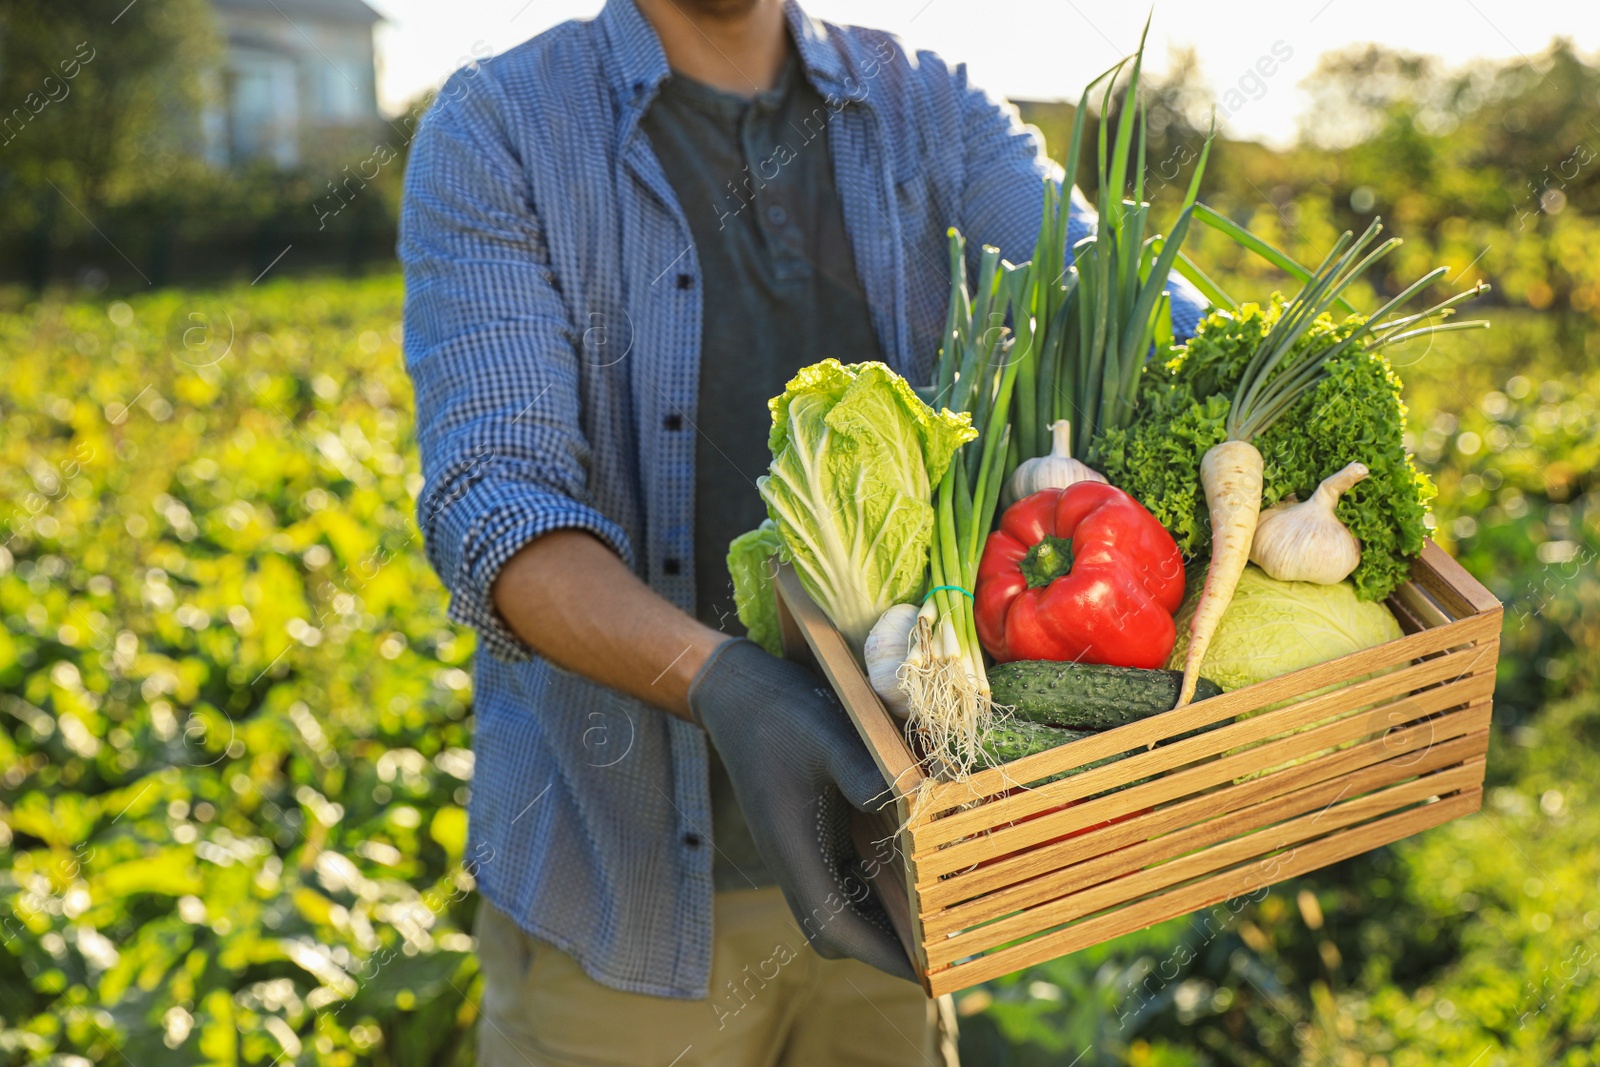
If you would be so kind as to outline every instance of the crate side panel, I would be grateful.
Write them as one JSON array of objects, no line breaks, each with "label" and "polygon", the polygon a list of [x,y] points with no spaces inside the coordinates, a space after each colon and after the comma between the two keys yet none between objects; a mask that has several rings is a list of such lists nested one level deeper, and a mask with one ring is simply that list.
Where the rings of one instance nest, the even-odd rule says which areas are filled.
[{"label": "crate side panel", "polygon": [[[1211,808],[1199,822],[1194,819],[1215,793],[1173,806],[1183,821],[1174,828],[1166,809],[1158,809],[1129,822],[1105,826],[1057,848],[1032,850],[1019,856],[999,882],[983,879],[987,867],[938,882],[941,895],[923,894],[923,926],[930,936],[942,936],[1004,913],[1061,896],[1129,871],[1178,857],[1194,849],[1214,844],[1341,799],[1352,798],[1402,780],[1473,762],[1481,769],[1487,742],[1487,730],[1446,741],[1416,756],[1409,753],[1334,774],[1322,774],[1319,761],[1283,772],[1287,781],[1264,791],[1250,781],[1225,790],[1249,801],[1220,814]],[[1078,843],[1105,838],[1086,845],[1079,854]]]},{"label": "crate side panel", "polygon": [[[1171,832],[1218,815],[1208,793],[1177,802],[1153,806],[1149,812],[1096,828],[1070,840],[1049,842],[953,875],[926,880],[918,887],[924,910],[930,912],[1005,886]],[[1487,730],[1447,739],[1428,722],[1331,754],[1302,765],[1282,769],[1231,787],[1242,804],[1266,799],[1389,759],[1426,761],[1439,760],[1437,767],[1487,754]]]},{"label": "crate side panel", "polygon": [[844,639],[805,591],[793,569],[785,565],[779,568],[775,585],[822,671],[834,689],[885,777],[900,794],[910,793],[920,786],[923,775],[897,723],[874,692]]},{"label": "crate side panel", "polygon": [[1227,871],[1023,943],[980,956],[971,962],[929,971],[929,987],[935,996],[951,993],[1035,964],[1059,957],[1124,934],[1228,900],[1392,842],[1479,809],[1482,791],[1476,789],[1430,804],[1414,808],[1330,836],[1282,856],[1275,856],[1249,867]]},{"label": "crate side panel", "polygon": [[[995,826],[989,818],[958,840],[932,845],[923,843],[927,838],[914,834],[914,855],[924,876],[949,874],[975,863],[1135,810],[1182,797],[1257,772],[1273,769],[1288,761],[1309,757],[1338,745],[1365,740],[1412,721],[1490,697],[1493,686],[1493,675],[1473,675],[1300,732],[1269,736],[1269,740],[1238,752],[1239,742],[1211,748],[1217,758],[1171,768],[1151,759],[1162,751],[1130,757],[1118,763],[1042,786],[989,806],[1006,809],[1007,819]],[[1448,714],[1439,720],[1436,730],[1460,733],[1477,728],[1471,719],[1453,720]],[[1140,782],[1108,796],[1054,811],[1106,787]],[[1090,775],[1122,771],[1108,783],[1074,784]]]},{"label": "crate side panel", "polygon": [[1425,542],[1423,550],[1413,565],[1413,579],[1438,600],[1448,610],[1459,618],[1474,614],[1499,614],[1503,609],[1500,601],[1450,555],[1430,539]]},{"label": "crate side panel", "polygon": [[929,962],[935,966],[1111,908],[1120,907],[1139,898],[1232,867],[1424,801],[1480,786],[1483,775],[1483,762],[1474,760],[1370,791],[1355,774],[1309,790],[1304,794],[1239,812],[1237,831],[1226,828],[1199,828],[1183,835],[1182,850],[1176,857],[1158,863],[1160,848],[1147,849],[1143,857],[1156,865],[1141,865],[1118,876],[1097,878],[1073,892],[1063,893],[965,930],[941,930],[927,922]]},{"label": "crate side panel", "polygon": [[[1231,785],[1248,776],[1300,760],[1313,762],[1385,731],[1368,726],[1369,715],[1361,715],[1288,736],[1256,748],[1210,760],[1133,786],[1110,796],[1056,810],[1046,809],[1033,817],[976,834],[945,847],[916,855],[924,876],[944,876],[1125,814]],[[1427,704],[1420,698],[1407,698],[1407,705],[1422,704],[1426,715],[1445,704],[1456,710],[1420,724],[1423,737],[1438,740],[1486,728],[1490,713],[1491,678],[1474,678],[1431,692],[1437,696]],[[1373,710],[1373,715],[1391,712],[1394,705]],[[1402,713],[1411,716],[1413,707]]]},{"label": "crate side panel", "polygon": [[[1149,748],[1149,735],[1132,730],[1162,720],[1182,720],[1191,711],[1247,691],[1239,690],[1137,723],[1105,731],[973,776],[967,782],[935,784],[918,803],[910,825],[919,848],[934,846],[1048,807],[1039,789],[997,798],[960,810],[951,810],[956,801],[965,804],[1099,760],[1142,748],[1148,751],[1115,764],[1084,771],[1046,787],[1059,803],[1241,745],[1251,743],[1428,686],[1472,674],[1493,672],[1498,653],[1497,633],[1457,650],[1404,664],[1379,675],[1347,684],[1229,724],[1212,726],[1201,734]],[[1161,728],[1161,741],[1178,736],[1192,727]],[[1436,636],[1452,629],[1443,626],[1414,636]],[[1207,726],[1233,716],[1229,715],[1208,719]]]},{"label": "crate side panel", "polygon": [[1327,696],[1335,704],[1342,689],[1304,700],[1304,694],[1334,686],[1349,685],[1351,679],[1394,667],[1404,668],[1416,660],[1455,648],[1495,642],[1491,657],[1498,652],[1499,618],[1476,616],[1406,636],[1391,642],[1170,711],[972,775],[967,781],[936,784],[917,812],[916,825],[932,821],[957,806],[1133,748],[1149,746],[1242,714],[1251,714],[1287,700],[1302,700],[1296,707]]},{"label": "crate side panel", "polygon": [[[925,980],[927,966],[922,925],[908,888],[894,839],[898,837],[893,818],[884,819],[881,812],[869,815],[853,811],[850,824],[851,836],[858,855],[865,860],[867,881],[879,901],[915,970]],[[891,842],[887,849],[883,843]]]}]

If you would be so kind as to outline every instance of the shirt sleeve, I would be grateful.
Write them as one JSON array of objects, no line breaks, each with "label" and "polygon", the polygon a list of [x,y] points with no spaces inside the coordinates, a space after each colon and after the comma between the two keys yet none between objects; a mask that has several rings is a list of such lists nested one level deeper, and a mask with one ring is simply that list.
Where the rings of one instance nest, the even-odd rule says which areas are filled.
[{"label": "shirt sleeve", "polygon": [[580,423],[578,361],[568,309],[559,293],[530,183],[500,121],[507,106],[487,70],[470,68],[451,77],[423,121],[407,164],[398,245],[405,278],[404,336],[407,366],[415,387],[417,432],[425,482],[416,512],[430,562],[451,593],[450,616],[478,631],[487,650],[504,660],[528,659],[532,651],[500,619],[489,592],[502,566],[520,547],[550,530],[587,529],[632,566],[633,553],[624,530],[590,504],[587,484],[590,451]]},{"label": "shirt sleeve", "polygon": [[[1042,211],[1042,182],[1047,176],[1059,184],[1064,180],[1061,166],[1045,154],[1043,143],[1034,130],[1023,123],[1015,107],[970,84],[964,63],[953,68],[963,127],[966,182],[961,197],[962,232],[983,236],[981,241],[969,242],[969,273],[975,273],[982,243],[995,244],[1009,261],[1018,262],[1032,255]],[[1209,305],[1194,286],[1174,271],[1168,278],[1174,334],[1182,341],[1192,336]],[[1065,261],[1071,263],[1073,245],[1095,231],[1096,213],[1081,192],[1072,187]]]}]

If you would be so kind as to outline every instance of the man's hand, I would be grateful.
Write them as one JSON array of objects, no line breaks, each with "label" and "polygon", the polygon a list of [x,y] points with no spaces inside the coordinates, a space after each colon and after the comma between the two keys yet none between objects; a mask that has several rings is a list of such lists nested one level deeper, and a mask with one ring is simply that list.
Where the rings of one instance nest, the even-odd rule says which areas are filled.
[{"label": "man's hand", "polygon": [[854,852],[848,830],[849,804],[866,811],[880,807],[891,798],[883,778],[842,708],[823,682],[800,666],[773,657],[752,642],[743,639],[727,641],[711,655],[687,694],[691,711],[721,755],[762,860],[779,885],[803,932],[816,950],[827,959],[850,956],[893,975],[915,981],[909,960],[866,882],[853,868]]}]

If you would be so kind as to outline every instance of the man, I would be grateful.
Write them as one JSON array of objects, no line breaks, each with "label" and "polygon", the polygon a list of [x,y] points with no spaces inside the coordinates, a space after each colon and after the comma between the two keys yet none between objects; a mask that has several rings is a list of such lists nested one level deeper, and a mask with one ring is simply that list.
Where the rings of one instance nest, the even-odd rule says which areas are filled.
[{"label": "man", "polygon": [[[427,482],[418,511],[431,560],[452,592],[452,617],[477,629],[477,773],[471,811],[484,973],[480,1057],[485,1064],[922,1064],[953,1053],[897,942],[855,871],[844,825],[849,810],[884,803],[889,791],[833,697],[816,677],[735,636],[725,546],[764,517],[753,481],[766,467],[767,402],[799,367],[830,356],[849,362],[879,358],[917,383],[931,375],[948,293],[947,227],[1020,260],[1032,251],[1045,176],[1060,177],[1013,112],[968,84],[965,71],[876,31],[823,25],[781,0],[609,0],[595,20],[566,23],[451,79],[418,135],[407,176],[400,248],[407,279],[406,340]],[[1192,327],[1200,303],[1189,290],[1174,293],[1177,326]]]}]

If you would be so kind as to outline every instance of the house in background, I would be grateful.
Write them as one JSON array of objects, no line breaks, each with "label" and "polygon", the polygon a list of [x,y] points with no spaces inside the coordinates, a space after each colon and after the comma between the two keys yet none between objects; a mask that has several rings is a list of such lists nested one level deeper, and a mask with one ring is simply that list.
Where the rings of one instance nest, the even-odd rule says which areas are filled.
[{"label": "house in background", "polygon": [[216,165],[240,165],[264,160],[280,167],[292,167],[323,154],[366,141],[382,120],[376,103],[376,65],[372,29],[382,18],[362,0],[212,0],[225,50],[222,69],[214,74],[213,101],[202,118],[207,158]]}]

